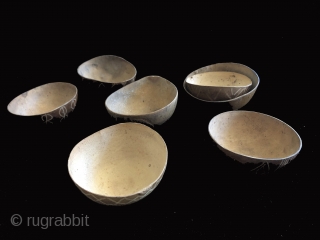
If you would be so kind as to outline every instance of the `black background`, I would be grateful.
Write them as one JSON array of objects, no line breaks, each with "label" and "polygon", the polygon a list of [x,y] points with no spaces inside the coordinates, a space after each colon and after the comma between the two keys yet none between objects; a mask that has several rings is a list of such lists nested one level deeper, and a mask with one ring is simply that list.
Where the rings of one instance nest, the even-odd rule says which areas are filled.
[{"label": "black background", "polygon": [[[239,5],[203,4],[166,4],[154,2],[147,4],[106,2],[99,5],[90,2],[59,5],[52,2],[33,4],[5,4],[2,9],[5,13],[2,17],[2,91],[1,98],[3,122],[0,195],[1,199],[0,231],[4,239],[18,239],[18,235],[37,237],[41,235],[82,236],[95,234],[99,237],[144,237],[157,239],[180,236],[189,236],[195,239],[212,236],[225,239],[300,238],[315,239],[319,231],[319,206],[318,162],[316,154],[318,131],[317,117],[318,47],[317,42],[316,5],[290,4]],[[179,90],[178,105],[173,115],[164,125],[152,127],[163,137],[167,145],[169,154],[167,170],[158,187],[146,198],[132,205],[117,207],[100,205],[86,198],[75,186],[68,174],[67,163],[70,152],[79,141],[95,132],[125,120],[116,120],[107,113],[104,103],[109,94],[120,88],[83,80],[76,74],[77,67],[83,62],[100,55],[117,55],[131,62],[137,69],[137,80],[148,75],[159,75],[174,83]],[[295,129],[302,139],[303,147],[297,158],[285,167],[273,173],[265,174],[251,172],[251,167],[244,166],[227,157],[216,146],[208,134],[208,123],[215,115],[232,109],[224,105],[202,102],[191,97],[183,90],[182,83],[187,75],[198,68],[221,62],[237,62],[248,66],[258,72],[261,82],[253,98],[242,110],[255,111],[267,114],[282,120]],[[45,124],[40,117],[21,117],[10,114],[6,108],[13,98],[30,89],[46,83],[56,81],[69,82],[77,86],[79,93],[78,103],[74,111],[64,120],[55,119],[52,124]],[[66,216],[88,217],[88,227],[50,227],[46,228],[25,225],[27,217],[61,217]],[[19,227],[11,226],[10,219],[13,214],[20,214],[24,221]]]}]

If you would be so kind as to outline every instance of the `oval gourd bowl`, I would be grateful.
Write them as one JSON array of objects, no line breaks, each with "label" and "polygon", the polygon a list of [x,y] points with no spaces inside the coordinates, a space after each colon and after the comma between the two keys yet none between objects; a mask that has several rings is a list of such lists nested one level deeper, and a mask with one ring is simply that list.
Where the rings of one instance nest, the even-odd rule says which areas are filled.
[{"label": "oval gourd bowl", "polygon": [[78,97],[78,92],[77,88],[73,85],[69,83],[61,82],[54,82],[39,86],[28,91],[18,96],[11,101],[7,107],[9,112],[16,115],[25,116],[36,116],[41,115],[43,121],[48,122],[54,117],[59,118],[65,118],[71,110],[72,112],[76,105]]},{"label": "oval gourd bowl", "polygon": [[71,152],[68,162],[68,168],[71,178],[82,193],[92,200],[101,204],[119,206],[133,203],[140,200],[145,197],[153,191],[159,183],[163,176],[167,165],[168,151],[164,140],[157,132],[142,124],[138,123],[120,123],[106,128],[91,135],[84,139],[75,146]]},{"label": "oval gourd bowl", "polygon": [[294,159],[300,151],[302,147],[302,142],[300,137],[294,129],[282,121],[268,115],[256,112],[246,111],[230,111],[219,114],[212,119],[209,124],[209,133],[212,138],[217,144],[220,149],[228,156],[242,163],[248,163],[268,165],[270,164],[277,165],[280,167],[284,166]]},{"label": "oval gourd bowl", "polygon": [[115,85],[119,84],[126,85],[134,81],[137,73],[136,69],[131,63],[124,59],[120,57],[112,55],[102,55],[104,56],[99,56],[89,60],[83,63],[78,67],[77,72],[82,78],[101,82],[102,83],[107,83]]},{"label": "oval gourd bowl", "polygon": [[157,76],[148,76],[134,82],[126,86],[125,86],[111,94],[105,101],[105,105],[110,115],[116,118],[128,118],[132,121],[137,121],[153,125],[160,125],[167,121],[173,114],[177,105],[178,95],[178,91],[174,84],[164,78]]}]

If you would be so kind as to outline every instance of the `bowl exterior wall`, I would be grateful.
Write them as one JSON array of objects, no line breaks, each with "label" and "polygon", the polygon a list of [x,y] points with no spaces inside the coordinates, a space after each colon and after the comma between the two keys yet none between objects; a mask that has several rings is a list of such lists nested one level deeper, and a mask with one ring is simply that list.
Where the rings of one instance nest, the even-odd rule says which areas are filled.
[{"label": "bowl exterior wall", "polygon": [[296,158],[299,153],[298,151],[295,155],[285,158],[277,160],[263,160],[252,157],[249,157],[238,154],[230,151],[222,147],[218,144],[217,143],[217,147],[229,157],[241,163],[242,164],[259,164],[262,166],[267,165],[269,170],[271,165],[277,166],[276,170],[277,169],[280,168],[288,164],[293,160]]},{"label": "bowl exterior wall", "polygon": [[98,195],[85,190],[75,183],[75,184],[82,193],[87,197],[93,201],[100,204],[112,206],[119,206],[128,205],[136,202],[144,198],[150,194],[158,185],[163,177],[164,171],[161,176],[157,179],[157,181],[144,191],[127,197],[110,197]]},{"label": "bowl exterior wall", "polygon": [[221,101],[230,100],[234,98],[238,97],[248,92],[251,86],[245,87],[215,87],[201,86],[190,84],[187,83],[187,88],[190,93],[198,98],[208,101]]},{"label": "bowl exterior wall", "polygon": [[161,125],[167,121],[173,114],[176,108],[177,105],[178,95],[170,104],[158,111],[153,113],[142,115],[124,115],[115,113],[112,111],[106,106],[108,112],[112,117],[117,118],[121,118],[128,119],[131,121],[135,121],[145,123],[151,125],[151,126],[156,125]]},{"label": "bowl exterior wall", "polygon": [[235,99],[236,100],[232,100],[228,102],[232,107],[233,110],[237,110],[243,107],[251,100],[255,93],[257,89],[256,87],[255,89],[254,89],[248,93],[240,97]]},{"label": "bowl exterior wall", "polygon": [[68,116],[69,113],[74,111],[75,108],[77,103],[78,97],[78,92],[74,97],[74,98],[69,101],[69,102],[57,109],[51,112],[41,115],[41,119],[45,122],[48,122],[54,118],[58,118],[63,119]]}]

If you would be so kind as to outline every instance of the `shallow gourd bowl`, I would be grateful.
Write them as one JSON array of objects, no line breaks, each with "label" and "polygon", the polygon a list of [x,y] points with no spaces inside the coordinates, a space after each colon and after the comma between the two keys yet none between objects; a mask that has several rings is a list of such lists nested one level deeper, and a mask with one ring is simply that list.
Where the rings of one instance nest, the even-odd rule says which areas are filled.
[{"label": "shallow gourd bowl", "polygon": [[152,192],[160,182],[166,169],[168,154],[167,148],[164,140],[157,132],[142,124],[138,123],[122,123],[108,127],[89,136],[77,144],[71,152],[68,162],[68,168],[70,176],[76,185],[87,197],[96,202],[102,204],[119,206],[133,203],[142,199]]},{"label": "shallow gourd bowl", "polygon": [[161,125],[173,115],[177,104],[178,95],[178,91],[174,84],[167,80],[159,76],[147,76],[128,85],[114,92],[105,101],[106,108],[110,115],[116,118],[128,118],[132,121],[137,121],[153,125]]},{"label": "shallow gourd bowl", "polygon": [[229,100],[240,96],[246,93],[252,85],[252,81],[246,76],[238,73],[222,71],[215,72],[208,72],[196,74],[186,79],[187,88],[190,92],[192,94],[196,96],[201,96],[202,99],[209,101],[220,101]]},{"label": "shallow gourd bowl", "polygon": [[[218,63],[216,64],[210,65],[199,69],[189,74],[184,81],[183,86],[186,92],[193,97],[199,100],[207,102],[220,103],[227,103],[231,105],[234,110],[240,109],[248,103],[251,99],[255,93],[257,89],[260,82],[259,77],[255,71],[248,67],[244,65],[237,63]],[[195,75],[203,73],[207,73],[208,72],[232,72],[241,74],[249,78],[252,82],[251,86],[245,90],[246,93],[235,89],[225,92],[224,96],[229,97],[239,93],[242,94],[231,99],[225,100],[214,100],[218,93],[217,93],[215,88],[208,88],[204,91],[199,91],[199,87],[192,90],[192,86],[188,86],[187,81],[189,79]],[[222,89],[219,94],[221,96]]]},{"label": "shallow gourd bowl", "polygon": [[112,55],[102,55],[104,56],[99,56],[89,60],[83,63],[78,67],[77,72],[82,78],[100,82],[103,83],[108,83],[113,85],[122,84],[123,86],[128,84],[134,81],[137,73],[136,69],[131,63],[124,59],[120,57]]},{"label": "shallow gourd bowl", "polygon": [[43,121],[48,122],[54,118],[65,118],[69,112],[74,110],[77,102],[78,96],[78,92],[77,87],[69,83],[63,82],[54,82],[39,86],[28,91],[18,96],[12,100],[9,104],[7,108],[9,112],[15,115],[26,116],[38,116],[40,115]]},{"label": "shallow gourd bowl", "polygon": [[209,133],[212,138],[217,144],[220,149],[228,156],[242,163],[246,163],[261,164],[260,167],[264,166],[275,165],[279,168],[284,166],[294,159],[300,151],[302,147],[302,143],[301,139],[295,130],[282,121],[268,115],[256,112],[246,111],[230,111],[219,114],[212,119],[209,124]]}]

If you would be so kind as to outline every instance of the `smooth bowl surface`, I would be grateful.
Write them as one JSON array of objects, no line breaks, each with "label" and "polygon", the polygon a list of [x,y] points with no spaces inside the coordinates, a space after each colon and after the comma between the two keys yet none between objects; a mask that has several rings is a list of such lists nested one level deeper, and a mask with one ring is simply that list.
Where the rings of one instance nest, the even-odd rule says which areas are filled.
[{"label": "smooth bowl surface", "polygon": [[164,78],[157,76],[148,76],[134,82],[118,90],[110,95],[106,100],[105,105],[110,115],[114,117],[130,118],[130,119],[147,123],[151,125],[156,124],[161,124],[168,120],[172,115],[177,105],[178,91],[174,84]]},{"label": "smooth bowl surface", "polygon": [[61,118],[66,116],[68,112],[72,111],[75,107],[77,101],[78,93],[77,88],[73,85],[69,83],[61,82],[54,82],[39,86],[28,91],[18,96],[11,101],[8,106],[8,111],[13,114],[23,116],[49,115],[52,117],[57,117]]},{"label": "smooth bowl surface", "polygon": [[133,203],[147,196],[159,183],[164,173],[167,164],[168,152],[165,142],[159,134],[150,128],[140,123],[122,123],[108,127],[89,136],[80,142],[73,148],[68,161],[68,165],[69,173],[72,179],[81,191],[92,200],[102,204],[111,205],[121,205]]},{"label": "smooth bowl surface", "polygon": [[223,71],[218,71],[216,72],[207,72],[196,74],[186,79],[187,88],[193,95],[200,96],[206,100],[212,100],[216,101],[225,100],[229,100],[242,95],[247,92],[252,84],[251,79],[244,75],[239,73]]},{"label": "smooth bowl surface", "polygon": [[230,111],[219,114],[212,119],[209,124],[209,133],[213,140],[218,144],[219,148],[229,156],[243,163],[259,163],[264,162],[284,166],[296,157],[302,147],[302,142],[296,131],[288,125],[280,120],[270,116],[261,113],[248,111]]},{"label": "smooth bowl surface", "polygon": [[120,57],[112,55],[102,55],[104,56],[99,56],[89,60],[83,63],[79,66],[77,71],[79,75],[83,78],[97,81],[105,83],[118,84],[125,85],[134,81],[137,73],[136,69],[131,63],[124,59]]},{"label": "smooth bowl surface", "polygon": [[[222,103],[229,103],[232,107],[235,110],[239,109],[246,105],[251,99],[255,93],[257,89],[260,82],[259,77],[255,71],[248,67],[242,64],[236,63],[218,63],[211,65],[207,66],[194,71],[187,76],[183,83],[183,86],[186,92],[191,96],[199,100],[207,102]],[[246,93],[234,98],[226,100],[214,100],[213,96],[216,94],[212,95],[206,91],[200,92],[199,94],[191,93],[188,88],[186,80],[197,74],[209,72],[221,72],[221,71],[238,73],[244,75],[249,78],[252,82],[252,84],[249,88]]]}]

